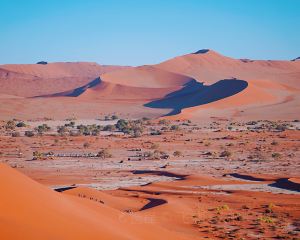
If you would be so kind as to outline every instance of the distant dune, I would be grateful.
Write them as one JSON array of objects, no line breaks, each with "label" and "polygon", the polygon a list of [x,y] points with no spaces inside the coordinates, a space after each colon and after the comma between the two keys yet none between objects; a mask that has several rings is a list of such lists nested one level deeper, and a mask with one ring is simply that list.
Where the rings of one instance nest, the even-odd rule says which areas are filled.
[{"label": "distant dune", "polygon": [[[257,60],[229,58],[209,49],[204,49],[193,53],[174,58],[156,65],[135,67],[103,66],[93,63],[59,63],[20,65],[0,65],[1,102],[0,111],[5,118],[19,117],[30,118],[49,116],[49,112],[53,118],[63,118],[72,113],[79,117],[95,117],[99,115],[114,112],[120,115],[136,117],[148,116],[155,117],[176,115],[172,118],[189,118],[201,121],[218,116],[222,117],[248,119],[295,119],[300,109],[299,100],[300,63],[298,60],[290,61]],[[28,97],[21,100],[11,96]],[[38,112],[33,111],[39,103]],[[60,110],[63,103],[64,111]]]},{"label": "distant dune", "polygon": [[69,63],[49,63],[45,65],[41,64],[16,64],[0,65],[0,85],[1,83],[0,93],[4,93],[19,96],[30,97],[38,95],[56,93],[60,91],[64,91],[81,86],[96,78],[101,74],[108,72],[126,68],[121,66],[103,66],[96,63],[80,62],[71,62]]}]

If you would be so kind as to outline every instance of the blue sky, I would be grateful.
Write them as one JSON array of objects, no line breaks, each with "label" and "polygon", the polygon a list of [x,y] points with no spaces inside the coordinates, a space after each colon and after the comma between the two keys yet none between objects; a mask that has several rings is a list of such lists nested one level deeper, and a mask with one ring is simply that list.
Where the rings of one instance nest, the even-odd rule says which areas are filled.
[{"label": "blue sky", "polygon": [[267,59],[292,59],[300,56],[300,0],[170,0],[42,0],[0,0],[0,64],[9,63],[34,63],[41,60],[50,61],[91,61],[103,64],[136,65],[157,63],[172,57],[196,51],[203,48],[213,49],[225,55],[238,58]]}]

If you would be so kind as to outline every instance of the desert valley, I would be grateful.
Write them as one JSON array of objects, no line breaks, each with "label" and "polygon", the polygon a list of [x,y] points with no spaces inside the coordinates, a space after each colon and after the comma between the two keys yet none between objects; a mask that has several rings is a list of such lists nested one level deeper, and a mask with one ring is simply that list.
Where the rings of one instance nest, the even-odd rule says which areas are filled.
[{"label": "desert valley", "polygon": [[155,65],[145,65],[136,67],[103,65],[87,62],[68,62],[0,65],[0,228],[0,239],[202,239],[300,239],[300,94],[300,59],[288,61],[235,59],[205,48],[194,53],[179,56]]}]

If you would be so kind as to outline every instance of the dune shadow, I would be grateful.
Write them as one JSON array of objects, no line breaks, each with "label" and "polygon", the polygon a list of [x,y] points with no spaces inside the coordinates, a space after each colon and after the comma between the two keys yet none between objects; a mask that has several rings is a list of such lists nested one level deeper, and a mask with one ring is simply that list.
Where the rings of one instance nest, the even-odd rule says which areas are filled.
[{"label": "dune shadow", "polygon": [[279,188],[293,191],[298,192],[300,192],[300,184],[298,183],[292,182],[288,179],[286,178],[282,178],[278,180],[275,183],[269,184],[269,186]]},{"label": "dune shadow", "polygon": [[251,176],[249,175],[240,174],[236,173],[233,173],[228,175],[230,176],[241,179],[245,180],[254,181],[266,181],[265,179]]},{"label": "dune shadow", "polygon": [[[75,89],[71,91],[66,93],[64,96],[72,97],[76,97],[80,95],[85,92],[88,88],[91,88],[99,84],[100,84],[100,77],[97,78],[85,85],[81,87]],[[58,95],[62,95],[60,94],[62,93],[58,94]]]},{"label": "dune shadow", "polygon": [[77,97],[81,95],[83,93],[88,89],[96,86],[101,83],[101,81],[100,77],[99,77],[80,87],[67,91],[52,94],[42,95],[41,95],[33,97],[31,98],[49,97]]},{"label": "dune shadow", "polygon": [[132,173],[135,174],[149,174],[158,176],[173,177],[177,178],[178,180],[182,180],[187,179],[185,178],[189,175],[186,175],[178,174],[166,171],[149,170],[133,170]]},{"label": "dune shadow", "polygon": [[163,199],[150,198],[146,198],[150,201],[147,204],[142,207],[139,211],[141,211],[156,207],[167,203],[167,201]]},{"label": "dune shadow", "polygon": [[143,105],[146,107],[153,108],[170,109],[174,109],[167,115],[174,115],[180,113],[182,109],[203,105],[223,99],[229,97],[238,93],[245,89],[248,85],[247,81],[236,79],[225,79],[217,82],[211,85],[207,86],[194,80],[191,81],[185,84],[183,88],[177,91],[171,93],[165,96],[164,98],[152,101]]}]

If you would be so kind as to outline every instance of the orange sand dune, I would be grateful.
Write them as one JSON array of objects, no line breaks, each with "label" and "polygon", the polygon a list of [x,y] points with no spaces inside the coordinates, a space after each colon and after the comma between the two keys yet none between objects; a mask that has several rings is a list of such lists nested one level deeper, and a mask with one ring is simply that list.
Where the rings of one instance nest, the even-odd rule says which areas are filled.
[{"label": "orange sand dune", "polygon": [[5,165],[1,163],[0,168],[0,180],[1,197],[0,208],[1,216],[0,233],[1,239],[13,240],[22,239],[116,239],[189,239],[180,236],[180,234],[169,231],[150,223],[143,222],[130,215],[126,214],[98,202],[67,195],[56,192],[35,182],[27,177]]},{"label": "orange sand dune", "polygon": [[[106,114],[107,110],[124,115],[137,117],[150,116],[160,117],[168,115],[172,118],[190,118],[196,120],[207,120],[211,117],[221,117],[251,119],[280,119],[283,115],[286,120],[297,118],[299,110],[299,99],[300,61],[284,61],[235,59],[224,56],[211,50],[201,50],[197,52],[177,57],[153,66],[127,67],[101,66],[94,63],[53,63],[45,65],[38,64],[24,65],[0,65],[0,94],[2,93],[0,100],[0,112],[5,118],[22,117],[29,118],[37,116],[49,116],[50,111],[53,118],[66,118],[70,115],[96,117],[100,114]],[[22,102],[11,96],[40,97],[35,99],[22,99]],[[45,99],[46,105],[38,107],[39,111],[36,114],[37,104]],[[62,103],[66,103],[63,110],[61,109]],[[29,114],[34,112],[34,116]]]},{"label": "orange sand dune", "polygon": [[100,77],[103,81],[117,84],[130,86],[137,87],[162,88],[174,87],[175,86],[183,85],[187,83],[192,80],[192,78],[179,74],[172,73],[152,66],[142,66],[139,67],[112,72],[104,74]]},{"label": "orange sand dune", "polygon": [[199,53],[189,54],[171,59],[154,66],[168,71],[189,76],[201,82],[208,83],[212,83],[222,79],[232,78],[232,77],[249,81],[252,79],[263,79],[270,80],[293,86],[299,90],[300,62],[298,61],[285,61],[243,60],[226,57],[211,50],[207,50]]},{"label": "orange sand dune", "polygon": [[100,200],[104,203],[103,204],[113,208],[121,211],[125,211],[129,209],[132,211],[136,211],[140,210],[143,206],[147,204],[149,202],[145,199],[134,198],[124,197],[120,198],[101,191],[98,191],[94,189],[82,187],[77,187],[79,188],[76,188],[64,191],[63,193],[75,196],[84,196],[89,199],[91,198]]},{"label": "orange sand dune", "polygon": [[158,69],[150,66],[144,66],[140,67],[134,68],[111,72],[101,75],[101,82],[96,86],[88,89],[88,91],[79,97],[85,98],[90,97],[88,98],[119,99],[142,99],[146,101],[163,97],[169,93],[178,90],[193,79],[185,76]]},{"label": "orange sand dune", "polygon": [[[178,57],[155,66],[173,72],[187,75],[194,78],[198,81],[210,84],[217,82],[221,79],[232,77],[247,81],[248,87],[235,95],[199,106],[184,109],[180,115],[171,118],[195,118],[199,119],[208,118],[214,116],[223,116],[232,117],[238,111],[248,111],[253,113],[247,118],[270,118],[268,119],[278,118],[278,111],[270,111],[267,113],[258,109],[262,107],[272,106],[281,103],[281,115],[288,119],[292,119],[296,117],[296,112],[285,111],[292,105],[296,108],[299,106],[297,98],[291,97],[299,93],[300,67],[299,61],[268,61],[258,60],[260,61],[234,59],[223,56],[211,50],[207,50],[194,54],[190,54]],[[286,103],[290,105],[285,107]]]},{"label": "orange sand dune", "polygon": [[29,97],[40,95],[50,94],[75,88],[85,84],[94,79],[100,74],[121,69],[128,67],[114,66],[103,66],[96,63],[80,62],[71,62],[69,63],[50,63],[45,65],[39,64],[19,64],[0,65],[0,85],[1,83],[0,93],[5,93],[13,95]]}]

